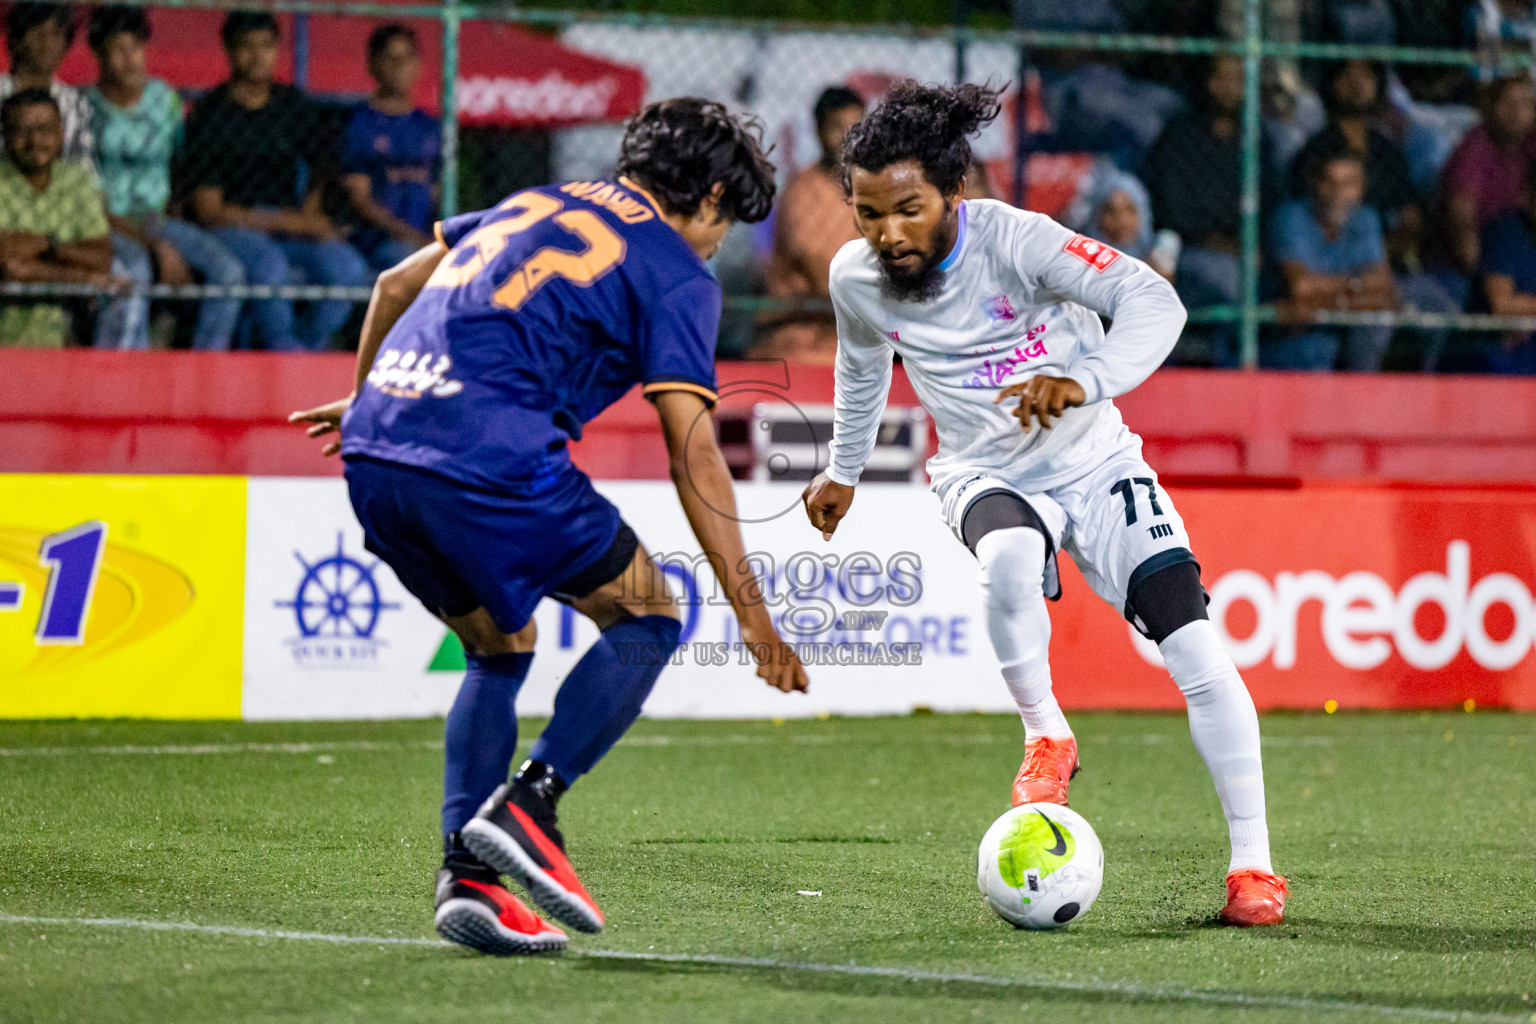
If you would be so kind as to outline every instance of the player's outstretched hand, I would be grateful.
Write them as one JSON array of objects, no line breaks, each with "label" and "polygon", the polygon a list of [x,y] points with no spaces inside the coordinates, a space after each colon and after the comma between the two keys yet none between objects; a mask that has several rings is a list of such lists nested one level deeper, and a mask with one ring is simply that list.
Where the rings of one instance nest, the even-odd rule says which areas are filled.
[{"label": "player's outstretched hand", "polygon": [[1043,429],[1052,429],[1052,419],[1060,417],[1067,408],[1083,405],[1087,397],[1081,385],[1071,378],[1036,375],[1027,380],[1002,388],[994,399],[994,405],[1016,396],[1020,402],[1012,412],[1026,432],[1031,428],[1031,418],[1038,418]]},{"label": "player's outstretched hand", "polygon": [[742,638],[758,664],[757,675],[770,685],[786,693],[795,691],[804,692],[808,691],[808,679],[804,668],[793,646],[783,641],[767,618],[763,622],[753,625],[743,625],[741,631]]},{"label": "player's outstretched hand", "polygon": [[840,521],[847,513],[853,499],[855,488],[831,480],[825,472],[817,474],[801,495],[811,524],[822,533],[824,540],[830,540]]},{"label": "player's outstretched hand", "polygon": [[[350,396],[312,409],[292,412],[287,421],[294,424],[311,424],[306,431],[308,437],[315,438],[339,432],[339,425],[342,416],[350,406],[354,396]],[[340,438],[333,438],[322,447],[322,456],[335,456],[340,450]]]}]

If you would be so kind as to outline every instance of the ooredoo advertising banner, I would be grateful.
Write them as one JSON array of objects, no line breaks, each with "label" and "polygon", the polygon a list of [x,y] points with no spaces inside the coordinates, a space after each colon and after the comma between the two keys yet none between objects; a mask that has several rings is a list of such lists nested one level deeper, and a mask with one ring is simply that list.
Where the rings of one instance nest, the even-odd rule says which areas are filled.
[{"label": "ooredoo advertising banner", "polygon": [[[1536,491],[1460,488],[1399,488],[1318,484],[1286,489],[1171,489],[1189,529],[1210,598],[1209,611],[1260,707],[1430,707],[1465,704],[1536,708],[1536,608]],[[1105,643],[1108,610],[1078,586],[1056,610],[1052,649],[1061,700],[1082,706],[1179,707],[1150,644]]]}]

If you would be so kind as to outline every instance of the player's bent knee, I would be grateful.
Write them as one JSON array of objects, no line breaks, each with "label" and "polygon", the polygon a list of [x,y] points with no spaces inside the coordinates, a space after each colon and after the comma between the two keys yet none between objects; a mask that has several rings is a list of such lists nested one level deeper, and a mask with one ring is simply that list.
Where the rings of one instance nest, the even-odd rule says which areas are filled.
[{"label": "player's bent knee", "polygon": [[1131,608],[1146,628],[1147,635],[1159,645],[1176,631],[1191,622],[1207,619],[1206,594],[1200,580],[1199,566],[1193,561],[1182,561],[1157,570],[1138,583],[1130,596]]},{"label": "player's bent knee", "polygon": [[537,630],[535,621],[530,617],[523,627],[514,633],[507,633],[498,626],[485,608],[481,607],[464,615],[447,617],[445,621],[458,637],[467,654],[481,656],[495,656],[504,654],[533,652],[536,643]]},{"label": "player's bent knee", "polygon": [[513,653],[527,653],[535,650],[537,638],[537,627],[535,621],[531,616],[526,624],[515,634],[507,634],[505,638]]},{"label": "player's bent knee", "polygon": [[682,608],[658,570],[658,581],[642,596],[618,594],[596,614],[588,613],[604,632],[618,623],[649,616],[660,616],[672,619],[680,623],[683,619]]},{"label": "player's bent knee", "polygon": [[987,606],[1000,610],[1016,609],[1027,602],[1043,600],[1043,582],[1047,558],[1047,542],[1043,533],[1033,527],[1018,526],[992,531],[980,538],[974,549],[980,565],[979,581]]}]

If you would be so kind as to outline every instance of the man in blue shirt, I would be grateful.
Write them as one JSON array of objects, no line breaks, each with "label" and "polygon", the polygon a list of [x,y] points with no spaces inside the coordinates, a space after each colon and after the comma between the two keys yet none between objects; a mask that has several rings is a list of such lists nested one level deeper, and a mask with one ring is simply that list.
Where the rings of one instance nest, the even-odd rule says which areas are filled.
[{"label": "man in blue shirt", "polygon": [[[805,674],[791,647],[781,642],[744,553],[729,473],[707,418],[716,393],[713,359],[721,307],[721,291],[705,265],[734,221],[762,221],[773,199],[773,169],[760,148],[760,134],[711,101],[680,98],[649,106],[627,123],[616,180],[578,182],[517,192],[493,209],[454,217],[437,225],[437,241],[381,275],[364,321],[354,396],[292,417],[316,436],[341,431],[324,451],[343,453],[351,498],[369,549],[389,563],[403,584],[457,633],[466,650],[469,671],[447,722],[444,816],[445,857],[437,892],[436,928],[449,940],[501,955],[564,947],[566,934],[537,918],[500,885],[499,872],[513,876],[549,916],[581,931],[600,931],[604,919],[567,859],[555,815],[557,797],[600,759],[628,728],[680,640],[679,603],[619,512],[572,463],[567,448],[589,421],[639,383],[660,416],[679,499],[736,615],[764,679],[784,692],[806,689]],[[603,634],[561,684],[551,721],[510,784],[505,782],[516,742],[515,696],[534,656],[534,606],[550,595],[592,618]]]},{"label": "man in blue shirt", "polygon": [[[1521,208],[1494,220],[1483,232],[1480,250],[1482,257],[1483,289],[1491,313],[1502,316],[1536,316],[1536,163],[1526,170]],[[1487,372],[1513,374],[1536,374],[1536,343],[1529,332],[1505,332],[1482,352],[1481,369]]]},{"label": "man in blue shirt", "polygon": [[[1364,204],[1365,176],[1360,156],[1341,149],[1318,159],[1312,168],[1309,199],[1288,202],[1278,210],[1272,223],[1271,241],[1286,284],[1287,301],[1282,310],[1293,320],[1304,321],[1319,309],[1372,311],[1394,308],[1397,299],[1394,284],[1386,257],[1381,219],[1375,209]],[[1332,370],[1344,335],[1344,369],[1378,370],[1391,334],[1390,328],[1362,327],[1343,330],[1336,328],[1299,328],[1277,333],[1261,346],[1260,363],[1267,368],[1299,370]]]},{"label": "man in blue shirt", "polygon": [[393,266],[432,241],[431,231],[436,211],[441,149],[440,120],[413,106],[412,93],[422,67],[416,33],[404,24],[387,24],[373,31],[368,40],[368,69],[377,86],[372,98],[356,110],[341,140],[340,180],[359,225],[351,240],[378,270]]}]

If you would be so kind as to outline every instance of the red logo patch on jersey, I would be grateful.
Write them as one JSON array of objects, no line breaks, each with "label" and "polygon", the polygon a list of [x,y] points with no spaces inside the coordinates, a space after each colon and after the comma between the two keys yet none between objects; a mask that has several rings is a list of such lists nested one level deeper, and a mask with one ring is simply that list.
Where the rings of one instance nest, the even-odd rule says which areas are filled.
[{"label": "red logo patch on jersey", "polygon": [[1115,263],[1123,255],[1110,246],[1081,234],[1076,234],[1066,244],[1063,250],[1086,264],[1097,272],[1102,273]]}]

